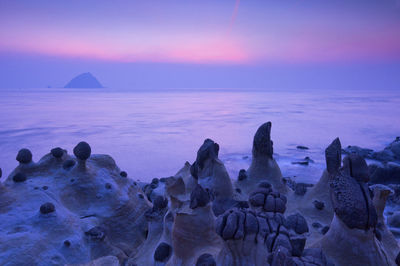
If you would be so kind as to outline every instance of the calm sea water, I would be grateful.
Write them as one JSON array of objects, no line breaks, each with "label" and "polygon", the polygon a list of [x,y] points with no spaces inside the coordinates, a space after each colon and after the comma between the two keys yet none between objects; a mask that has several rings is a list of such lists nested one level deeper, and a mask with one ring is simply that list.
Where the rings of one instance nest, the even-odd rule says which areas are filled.
[{"label": "calm sea water", "polygon": [[[336,137],[340,137],[343,146],[356,145],[377,149],[381,149],[400,134],[400,92],[392,91],[367,92],[353,91],[327,92],[310,91],[304,92],[205,90],[192,91],[134,92],[120,91],[111,89],[93,90],[35,89],[28,90],[0,90],[0,166],[3,170],[3,180],[16,165],[15,156],[20,148],[29,148],[33,152],[34,160],[38,160],[52,148],[58,146],[65,148],[71,153],[74,146],[80,141],[87,141],[92,147],[92,153],[108,153],[114,158],[121,169],[126,170],[131,178],[148,181],[155,177],[173,176],[186,161],[193,162],[197,151],[205,138],[210,138],[220,144],[220,157],[225,163],[232,178],[236,178],[239,170],[248,166],[250,162],[253,134],[262,123],[272,121],[272,138],[274,142],[275,155],[284,175],[294,177],[298,181],[314,182],[318,180],[324,167],[324,148]],[[304,158],[308,156],[316,162],[308,166],[294,165],[290,162]],[[306,145],[310,150],[297,150],[296,145]]]}]

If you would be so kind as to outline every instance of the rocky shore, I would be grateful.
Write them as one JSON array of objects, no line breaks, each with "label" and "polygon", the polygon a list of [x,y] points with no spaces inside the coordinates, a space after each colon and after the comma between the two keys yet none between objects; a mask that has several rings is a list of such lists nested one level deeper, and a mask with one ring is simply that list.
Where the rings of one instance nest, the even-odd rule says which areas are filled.
[{"label": "rocky shore", "polygon": [[[81,142],[73,149],[73,156],[60,147],[54,148],[37,162],[32,162],[32,152],[27,149],[20,150],[16,158],[19,164],[0,185],[0,265],[275,265],[400,265],[400,249],[396,236],[400,235],[400,137],[380,152],[354,146],[342,149],[339,138],[335,139],[325,150],[326,168],[316,184],[297,183],[283,177],[274,157],[271,130],[272,124],[268,122],[260,126],[254,137],[250,168],[240,170],[236,179],[231,178],[219,156],[219,145],[210,139],[206,139],[198,151],[194,163],[186,162],[175,176],[153,179],[151,183],[134,182],[109,155],[92,154],[89,143]],[[299,150],[308,148],[300,145]]]}]

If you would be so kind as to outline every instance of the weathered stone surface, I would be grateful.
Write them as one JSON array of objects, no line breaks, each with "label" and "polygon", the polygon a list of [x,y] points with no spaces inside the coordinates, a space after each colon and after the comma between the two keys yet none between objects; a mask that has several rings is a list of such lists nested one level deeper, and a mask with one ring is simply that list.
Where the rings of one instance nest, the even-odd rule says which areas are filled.
[{"label": "weathered stone surface", "polygon": [[31,162],[32,160],[32,154],[30,150],[24,148],[19,151],[16,157],[16,160],[22,164],[26,164]]},{"label": "weathered stone surface", "polygon": [[257,131],[254,137],[253,144],[253,148],[252,152],[254,157],[261,156],[267,156],[271,158],[272,158],[273,152],[273,143],[271,140],[271,129],[272,125],[271,122],[267,122],[260,126]]},{"label": "weathered stone surface", "polygon": [[219,145],[212,140],[210,139],[206,139],[203,144],[199,149],[197,153],[197,156],[196,161],[197,165],[201,170],[204,166],[204,164],[205,160],[214,158],[218,158],[219,149]]},{"label": "weathered stone surface", "polygon": [[377,222],[377,216],[375,208],[372,203],[368,186],[364,183],[359,183],[351,176],[338,172],[330,182],[332,203],[335,212],[338,216],[349,228],[368,229],[375,226]]},{"label": "weathered stone surface", "polygon": [[57,148],[53,148],[51,151],[51,155],[52,153],[53,157],[57,158],[61,158],[63,156],[64,152],[65,151],[61,148],[59,147],[55,147]]},{"label": "weathered stone surface", "polygon": [[286,222],[285,226],[292,229],[298,234],[302,234],[308,232],[309,230],[307,223],[305,219],[301,214],[297,213],[291,215],[286,218]]},{"label": "weathered stone surface", "polygon": [[368,167],[364,158],[363,158],[359,155],[353,153],[348,155],[343,159],[343,166],[342,168],[345,173],[356,179],[356,181],[361,182],[368,182],[369,180],[369,171]]},{"label": "weathered stone surface", "polygon": [[63,164],[63,169],[67,170],[74,166],[76,163],[74,160],[66,160]]},{"label": "weathered stone surface", "polygon": [[17,183],[23,182],[27,180],[27,176],[23,173],[19,172],[20,173],[16,173],[13,177],[13,181]]},{"label": "weathered stone surface", "polygon": [[207,191],[206,191],[199,185],[198,184],[192,192],[190,198],[190,208],[193,209],[197,208],[198,207],[203,207],[207,205],[210,201],[210,197]]},{"label": "weathered stone surface", "polygon": [[89,144],[85,142],[80,142],[75,146],[73,150],[74,154],[78,159],[82,160],[86,160],[90,157],[91,153],[91,148]]},{"label": "weathered stone surface", "polygon": [[339,169],[341,165],[341,144],[339,138],[337,138],[326,148],[325,153],[325,155],[327,167],[327,171],[331,174],[332,174],[336,173]]}]

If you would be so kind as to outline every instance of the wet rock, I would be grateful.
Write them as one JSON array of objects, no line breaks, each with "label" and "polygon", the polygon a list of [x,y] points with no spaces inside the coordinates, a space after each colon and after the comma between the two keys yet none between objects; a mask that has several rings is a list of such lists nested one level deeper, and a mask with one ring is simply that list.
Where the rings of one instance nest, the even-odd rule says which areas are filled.
[{"label": "wet rock", "polygon": [[309,230],[307,223],[305,219],[301,214],[297,213],[295,214],[293,214],[287,217],[286,220],[285,226],[292,229],[298,234],[302,234],[310,231]]},{"label": "wet rock", "polygon": [[326,148],[325,153],[325,155],[327,167],[327,171],[331,174],[336,173],[339,169],[341,165],[341,144],[339,138],[337,138]]},{"label": "wet rock", "polygon": [[313,203],[315,208],[319,210],[323,210],[325,206],[324,202],[316,200],[314,200]]},{"label": "wet rock", "polygon": [[372,156],[374,151],[371,149],[367,149],[356,146],[350,146],[350,145],[348,146],[342,150],[343,153],[348,154],[356,154],[364,158],[372,158]]},{"label": "wet rock", "polygon": [[85,232],[85,235],[89,237],[91,240],[96,241],[100,241],[104,240],[105,236],[106,236],[104,228],[100,226],[96,226],[92,228],[89,231]]},{"label": "wet rock", "polygon": [[308,150],[309,148],[305,146],[299,145],[295,148],[302,150]]},{"label": "wet rock", "polygon": [[273,151],[273,143],[271,140],[271,129],[272,125],[271,122],[267,122],[260,126],[257,131],[254,137],[253,143],[253,147],[252,154],[253,152],[253,157],[263,156],[267,156],[272,159]]},{"label": "wet rock", "polygon": [[172,247],[168,244],[164,242],[161,242],[157,247],[154,253],[154,260],[160,262],[167,262],[171,256],[172,252]]},{"label": "wet rock", "polygon": [[67,170],[74,166],[75,165],[75,161],[73,160],[66,160],[63,164],[63,169]]},{"label": "wet rock", "polygon": [[13,177],[13,181],[17,183],[26,181],[27,180],[27,176],[23,173],[19,172],[20,173],[16,173]]},{"label": "wet rock", "polygon": [[197,259],[196,266],[215,266],[217,265],[215,260],[211,254],[206,253],[204,254],[203,254]]},{"label": "wet rock", "polygon": [[239,172],[238,179],[240,181],[247,179],[246,169],[245,171],[245,169],[241,169]]},{"label": "wet rock", "polygon": [[380,165],[372,164],[368,166],[370,175],[371,183],[378,184],[400,184],[400,164],[390,162],[385,165]]},{"label": "wet rock", "polygon": [[73,151],[75,156],[79,159],[84,161],[88,159],[90,157],[91,153],[91,148],[89,144],[85,142],[80,142],[74,147]]},{"label": "wet rock", "polygon": [[197,208],[198,207],[203,207],[207,205],[210,201],[210,197],[207,191],[204,190],[201,185],[197,185],[193,191],[192,192],[190,198],[190,208],[193,209]]},{"label": "wet rock", "polygon": [[127,173],[125,171],[121,171],[120,174],[121,177],[127,177]]},{"label": "wet rock", "polygon": [[53,148],[51,151],[51,153],[53,156],[53,157],[57,158],[61,158],[63,156],[64,152],[64,150],[62,148],[58,147],[57,148]]},{"label": "wet rock", "polygon": [[19,151],[17,155],[16,160],[22,164],[26,164],[31,162],[32,160],[32,154],[30,150],[24,148]]},{"label": "wet rock", "polygon": [[48,202],[43,204],[40,207],[40,213],[44,214],[48,214],[53,212],[55,211],[55,207],[53,203]]}]

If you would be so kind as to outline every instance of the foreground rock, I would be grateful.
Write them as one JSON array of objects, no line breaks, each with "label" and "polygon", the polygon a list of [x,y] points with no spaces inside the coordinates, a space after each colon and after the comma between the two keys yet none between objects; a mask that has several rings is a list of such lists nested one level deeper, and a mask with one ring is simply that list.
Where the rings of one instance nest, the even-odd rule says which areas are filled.
[{"label": "foreground rock", "polygon": [[[371,176],[370,171],[363,157],[353,152],[342,159],[341,141],[337,138],[325,149],[326,167],[318,183],[313,186],[283,180],[279,167],[273,158],[272,142],[270,138],[271,123],[265,123],[257,131],[254,138],[252,163],[248,170],[241,170],[234,187],[223,163],[218,157],[219,145],[210,139],[206,139],[199,149],[194,164],[186,163],[173,177],[155,178],[149,183],[137,183],[129,178],[127,173],[119,169],[110,156],[93,154],[89,143],[81,142],[73,149],[74,157],[60,147],[53,149],[38,162],[32,162],[32,153],[26,149],[21,150],[16,158],[19,164],[0,187],[0,265],[214,265],[395,265],[400,250],[396,240],[386,224],[383,214],[388,198],[391,203],[399,201],[400,187],[379,185],[368,187]],[[396,211],[388,221],[391,225],[400,227],[400,216]]]},{"label": "foreground rock", "polygon": [[[144,215],[152,206],[145,198],[138,197],[142,192],[134,182],[119,175],[120,171],[112,158],[106,155],[91,155],[87,152],[80,160],[59,150],[46,155],[37,163],[31,161],[31,154],[27,152],[20,152],[17,158],[21,163],[10,175],[0,187],[0,248],[1,252],[0,265],[57,265],[86,263],[95,259],[106,256],[115,256],[121,263],[145,241],[148,224]],[[69,160],[79,162],[67,169],[62,168],[63,162]],[[84,168],[78,163],[84,159]],[[86,150],[91,147],[87,145]]]}]

